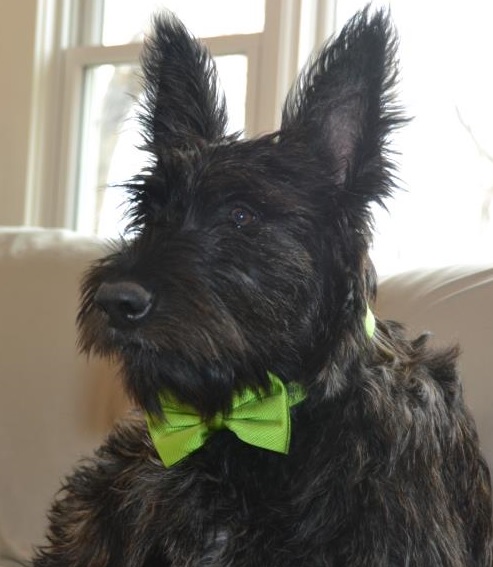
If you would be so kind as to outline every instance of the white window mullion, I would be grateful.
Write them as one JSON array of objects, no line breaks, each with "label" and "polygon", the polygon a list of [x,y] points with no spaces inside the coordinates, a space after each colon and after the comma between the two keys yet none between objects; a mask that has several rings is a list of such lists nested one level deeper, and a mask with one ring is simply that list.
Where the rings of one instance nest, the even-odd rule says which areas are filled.
[{"label": "white window mullion", "polygon": [[302,0],[302,12],[300,22],[300,36],[298,58],[298,66],[300,70],[315,51],[317,51],[326,40],[334,35],[336,28],[337,0]]},{"label": "white window mullion", "polygon": [[24,221],[26,225],[60,226],[59,219],[55,211],[57,206],[57,179],[59,174],[60,138],[62,127],[62,115],[60,111],[64,81],[64,51],[71,43],[71,32],[74,26],[70,5],[62,0],[38,0],[31,114],[30,140],[26,192],[26,203]]},{"label": "white window mullion", "polygon": [[77,19],[79,23],[78,28],[74,36],[77,40],[77,45],[81,46],[96,45],[100,44],[101,40],[104,21],[104,0],[75,0],[76,4],[73,11],[77,11]]},{"label": "white window mullion", "polygon": [[258,118],[258,109],[260,105],[259,94],[259,86],[258,79],[260,75],[260,59],[261,37],[259,34],[258,41],[253,44],[250,49],[248,55],[247,84],[245,111],[245,132],[246,136],[253,136],[261,132],[261,125]]},{"label": "white window mullion", "polygon": [[259,125],[257,121],[256,110],[258,106],[258,96],[257,79],[260,67],[259,60],[260,47],[263,36],[262,32],[255,34],[246,34],[231,36],[227,36],[208,38],[202,39],[214,57],[232,55],[243,55],[247,57],[248,67],[247,87],[245,109],[245,132],[247,136],[256,135],[259,131]]},{"label": "white window mullion", "polygon": [[266,9],[265,27],[261,49],[259,74],[256,82],[258,87],[257,130],[264,133],[275,130],[279,126],[282,106],[285,97],[296,76],[299,39],[299,23],[301,15],[302,0],[267,0]]},{"label": "white window mullion", "polygon": [[316,24],[314,37],[315,41],[315,47],[318,48],[330,37],[334,35],[337,29],[337,6],[338,0],[316,0],[317,4],[316,15]]},{"label": "white window mullion", "polygon": [[75,62],[68,51],[65,60],[65,66],[63,96],[61,107],[62,127],[60,138],[60,153],[57,185],[56,205],[54,209],[56,225],[74,228],[75,189],[79,159],[79,154],[78,156],[81,118],[81,111],[83,104],[83,68]]}]

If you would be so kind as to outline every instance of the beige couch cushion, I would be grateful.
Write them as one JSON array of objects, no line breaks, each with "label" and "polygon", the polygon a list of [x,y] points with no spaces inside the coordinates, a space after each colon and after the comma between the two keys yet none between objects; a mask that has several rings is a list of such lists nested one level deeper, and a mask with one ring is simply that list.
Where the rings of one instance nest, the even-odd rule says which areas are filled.
[{"label": "beige couch cushion", "polygon": [[121,413],[125,404],[113,370],[104,361],[89,361],[77,354],[75,321],[78,296],[78,283],[81,273],[92,260],[101,254],[101,246],[97,241],[65,231],[28,229],[24,230],[2,229],[0,233],[0,464],[0,527],[6,539],[24,547],[41,541],[45,527],[45,514],[49,504],[60,485],[60,477],[70,471],[76,461],[99,444],[116,416]]}]

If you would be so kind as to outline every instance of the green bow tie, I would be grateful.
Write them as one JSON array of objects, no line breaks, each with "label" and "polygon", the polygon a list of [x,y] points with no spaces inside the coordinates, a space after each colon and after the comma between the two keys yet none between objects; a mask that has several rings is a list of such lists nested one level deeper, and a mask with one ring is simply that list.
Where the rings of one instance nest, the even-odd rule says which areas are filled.
[{"label": "green bow tie", "polygon": [[240,395],[235,396],[231,412],[225,416],[219,413],[210,421],[206,422],[190,407],[171,399],[162,399],[162,408],[166,420],[158,420],[147,414],[147,422],[150,436],[163,463],[168,467],[178,462],[202,446],[216,430],[227,429],[233,432],[243,441],[252,445],[273,451],[286,454],[289,450],[290,436],[290,407],[302,401],[305,397],[302,387],[296,384],[285,385],[276,375],[268,373],[272,388],[269,393],[257,394],[248,389]]}]

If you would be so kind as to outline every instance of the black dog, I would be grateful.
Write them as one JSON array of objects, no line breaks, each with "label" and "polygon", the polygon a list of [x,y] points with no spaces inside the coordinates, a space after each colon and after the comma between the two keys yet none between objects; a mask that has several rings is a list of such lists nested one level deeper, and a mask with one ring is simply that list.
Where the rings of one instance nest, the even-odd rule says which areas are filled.
[{"label": "black dog", "polygon": [[92,269],[85,280],[79,320],[83,350],[119,358],[126,387],[145,414],[117,428],[93,460],[75,470],[52,509],[48,546],[36,553],[35,567],[252,567],[341,567],[346,566],[489,567],[493,566],[490,477],[479,451],[475,426],[464,405],[455,366],[457,350],[431,351],[424,336],[410,341],[397,324],[375,320],[369,308],[375,294],[375,276],[368,256],[372,205],[392,193],[392,166],[386,146],[389,133],[404,121],[394,101],[396,38],[386,13],[364,11],[351,20],[334,42],[325,46],[288,96],[279,132],[248,141],[225,135],[226,111],[216,90],[216,75],[208,54],[177,20],[167,16],[156,20],[155,35],[148,40],[142,57],[147,99],[142,117],[153,164],[130,184],[132,207],[130,230],[134,236]]}]

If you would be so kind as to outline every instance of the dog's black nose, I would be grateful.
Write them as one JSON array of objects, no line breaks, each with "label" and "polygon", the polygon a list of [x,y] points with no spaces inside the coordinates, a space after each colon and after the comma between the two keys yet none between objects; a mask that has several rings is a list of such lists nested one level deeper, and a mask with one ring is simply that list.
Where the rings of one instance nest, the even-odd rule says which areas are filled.
[{"label": "dog's black nose", "polygon": [[94,297],[94,301],[99,308],[106,312],[110,319],[112,325],[117,326],[128,326],[128,324],[135,324],[141,322],[148,314],[152,305],[152,294],[140,284],[130,281],[118,281],[116,282],[105,282],[100,285]]}]

